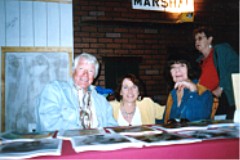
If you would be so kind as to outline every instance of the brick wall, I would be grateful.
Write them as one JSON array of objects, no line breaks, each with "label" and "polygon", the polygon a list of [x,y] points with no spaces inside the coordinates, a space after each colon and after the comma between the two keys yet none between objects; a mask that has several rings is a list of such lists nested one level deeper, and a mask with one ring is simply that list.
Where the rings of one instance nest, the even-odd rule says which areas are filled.
[{"label": "brick wall", "polygon": [[232,1],[222,0],[195,0],[195,19],[194,23],[176,23],[181,15],[153,11],[131,10],[131,0],[73,0],[74,34],[74,50],[76,55],[82,52],[88,52],[97,56],[102,64],[100,75],[96,82],[97,85],[105,86],[104,62],[102,61],[102,57],[136,56],[140,56],[142,60],[140,65],[139,76],[145,82],[148,96],[153,96],[160,95],[160,99],[163,103],[169,91],[163,75],[164,66],[169,53],[169,48],[174,48],[181,52],[185,52],[192,56],[195,53],[192,35],[192,30],[199,25],[212,25],[217,33],[215,40],[216,42],[227,41],[238,51],[239,43],[239,0],[230,0]]}]

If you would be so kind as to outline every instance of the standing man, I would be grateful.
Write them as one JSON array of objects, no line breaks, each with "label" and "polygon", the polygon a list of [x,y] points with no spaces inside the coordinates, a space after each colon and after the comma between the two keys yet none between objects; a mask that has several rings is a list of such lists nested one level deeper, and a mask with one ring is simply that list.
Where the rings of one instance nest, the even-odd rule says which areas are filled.
[{"label": "standing man", "polygon": [[82,53],[76,57],[74,61],[73,76],[67,82],[55,81],[52,82],[45,87],[41,95],[37,112],[37,118],[39,122],[38,129],[42,131],[68,130],[75,129],[84,129],[104,127],[111,126],[117,126],[117,124],[113,117],[112,108],[104,96],[98,94],[95,88],[92,84],[95,78],[97,77],[99,69],[99,64],[95,56],[87,53]]},{"label": "standing man", "polygon": [[239,73],[239,56],[233,49],[229,44],[225,43],[219,44],[212,46],[213,39],[214,39],[211,28],[204,27],[200,27],[196,29],[193,32],[195,40],[195,48],[202,54],[199,58],[198,61],[201,67],[201,75],[199,81],[200,84],[207,87],[212,93],[215,97],[219,98],[219,105],[217,113],[222,114],[226,114],[228,119],[232,119],[234,114],[235,109],[235,105],[233,93],[232,79],[231,78],[232,73]]}]

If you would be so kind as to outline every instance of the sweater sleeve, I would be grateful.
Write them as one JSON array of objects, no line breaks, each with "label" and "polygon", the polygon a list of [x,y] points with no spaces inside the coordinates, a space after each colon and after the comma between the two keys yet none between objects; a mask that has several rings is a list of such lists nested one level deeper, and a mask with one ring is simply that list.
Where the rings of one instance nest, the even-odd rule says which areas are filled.
[{"label": "sweater sleeve", "polygon": [[232,105],[234,105],[233,92],[231,75],[233,74],[231,73],[239,73],[239,54],[236,53],[230,45],[226,43],[222,43],[215,46],[215,63],[216,67],[218,70],[220,82],[219,86],[222,87],[227,96],[229,104]]},{"label": "sweater sleeve", "polygon": [[171,94],[169,94],[167,100],[165,111],[163,117],[164,115],[164,123],[166,124],[170,117],[171,110],[173,103],[173,99]]},{"label": "sweater sleeve", "polygon": [[153,106],[155,111],[155,118],[160,120],[163,119],[163,115],[165,110],[165,106],[161,106],[160,104],[153,102]]},{"label": "sweater sleeve", "polygon": [[137,101],[137,106],[139,107],[141,114],[142,124],[144,125],[151,124],[155,124],[155,120],[157,119],[161,120],[163,118],[163,114],[165,109],[165,106],[162,106],[154,102],[151,98],[145,97],[143,100],[139,101]]}]

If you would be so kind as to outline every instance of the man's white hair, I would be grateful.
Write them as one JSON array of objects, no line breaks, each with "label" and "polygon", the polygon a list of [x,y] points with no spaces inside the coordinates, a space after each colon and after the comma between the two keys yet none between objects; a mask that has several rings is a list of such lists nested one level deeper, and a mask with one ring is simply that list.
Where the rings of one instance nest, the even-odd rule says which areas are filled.
[{"label": "man's white hair", "polygon": [[94,78],[96,78],[98,74],[99,70],[99,63],[96,57],[95,56],[88,53],[82,52],[84,53],[79,54],[81,55],[76,56],[74,60],[73,70],[74,72],[76,68],[80,59],[83,58],[88,61],[89,64],[93,64],[95,67]]}]

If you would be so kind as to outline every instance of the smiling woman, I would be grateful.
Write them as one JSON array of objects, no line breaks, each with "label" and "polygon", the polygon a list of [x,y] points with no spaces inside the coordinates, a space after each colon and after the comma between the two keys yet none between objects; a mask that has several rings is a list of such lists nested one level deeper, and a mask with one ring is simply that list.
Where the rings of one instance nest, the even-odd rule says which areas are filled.
[{"label": "smiling woman", "polygon": [[205,119],[210,119],[213,102],[213,99],[210,91],[206,88],[198,84],[198,81],[195,79],[196,77],[189,62],[182,57],[177,57],[174,59],[168,61],[166,71],[168,73],[168,77],[172,77],[173,87],[168,97],[166,109],[164,116],[164,123],[171,122],[173,120],[180,121],[183,119],[190,121],[193,121]]},{"label": "smiling woman", "polygon": [[110,102],[113,108],[113,111],[114,117],[120,126],[129,126],[134,125],[132,126],[142,125],[155,124],[155,120],[157,119],[161,120],[163,116],[163,114],[165,107],[158,104],[154,102],[149,98],[145,98],[141,99],[141,96],[143,96],[143,91],[141,82],[135,75],[131,74],[127,74],[121,78],[115,93],[116,97],[116,100]]}]

